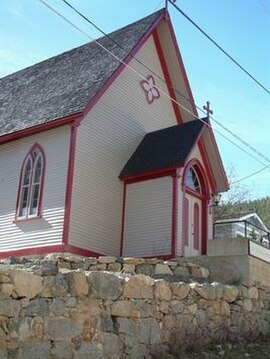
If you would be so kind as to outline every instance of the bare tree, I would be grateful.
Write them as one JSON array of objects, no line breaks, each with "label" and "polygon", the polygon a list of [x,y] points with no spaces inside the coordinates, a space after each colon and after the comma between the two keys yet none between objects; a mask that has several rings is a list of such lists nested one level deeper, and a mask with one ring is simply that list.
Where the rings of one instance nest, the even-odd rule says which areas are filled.
[{"label": "bare tree", "polygon": [[239,182],[235,183],[234,182],[237,178],[235,167],[233,164],[230,164],[227,169],[227,174],[230,184],[230,188],[228,192],[223,195],[221,199],[220,206],[216,209],[215,214],[216,219],[221,219],[233,217],[237,214],[237,215],[241,212],[246,210],[242,204],[249,202],[251,195],[251,188]]}]

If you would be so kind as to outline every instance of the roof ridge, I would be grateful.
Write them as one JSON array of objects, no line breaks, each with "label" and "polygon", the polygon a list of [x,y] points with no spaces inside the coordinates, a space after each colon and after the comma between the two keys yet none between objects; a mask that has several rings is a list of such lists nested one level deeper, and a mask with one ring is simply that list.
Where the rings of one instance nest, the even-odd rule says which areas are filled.
[{"label": "roof ridge", "polygon": [[[32,65],[6,76],[0,79],[0,136],[29,128],[33,126],[43,124],[83,111],[85,107],[94,97],[121,65],[136,48],[165,17],[166,11],[162,9],[142,19],[138,20],[96,40],[87,43]],[[104,48],[108,49],[108,53]]]},{"label": "roof ridge", "polygon": [[17,71],[11,73],[3,77],[0,77],[0,82],[5,79],[14,75],[16,75],[30,69],[43,63],[52,60],[52,61],[58,57],[63,56],[72,52],[78,51],[81,48],[83,48],[92,43],[94,43],[110,37],[110,36],[129,28],[139,23],[144,21],[153,16],[156,15],[156,19],[161,13],[167,11],[163,8],[153,13],[133,22],[115,30],[114,30],[106,35],[100,37],[92,40],[81,45],[77,46],[65,51],[52,56],[41,61],[35,63]]}]

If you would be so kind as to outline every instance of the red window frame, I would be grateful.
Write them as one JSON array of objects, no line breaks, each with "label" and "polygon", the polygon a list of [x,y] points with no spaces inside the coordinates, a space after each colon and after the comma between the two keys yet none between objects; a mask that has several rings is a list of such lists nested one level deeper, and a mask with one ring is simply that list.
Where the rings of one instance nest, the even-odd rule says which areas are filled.
[{"label": "red window frame", "polygon": [[[40,145],[36,143],[30,149],[26,155],[22,164],[20,175],[19,185],[18,189],[16,207],[16,211],[15,220],[23,220],[37,218],[41,218],[42,205],[42,201],[44,182],[45,173],[46,161],[45,153],[43,149]],[[22,208],[21,206],[23,190],[27,185],[28,189],[26,199],[26,211],[22,214],[20,213]],[[31,165],[29,177],[29,183],[25,185],[23,182],[24,180],[28,161],[30,161]],[[34,183],[36,171],[39,169],[37,169],[38,159],[41,158],[41,168],[38,182]],[[38,183],[37,207],[32,207],[33,202],[34,188]],[[37,208],[36,209],[35,213],[31,213],[33,208]]]}]

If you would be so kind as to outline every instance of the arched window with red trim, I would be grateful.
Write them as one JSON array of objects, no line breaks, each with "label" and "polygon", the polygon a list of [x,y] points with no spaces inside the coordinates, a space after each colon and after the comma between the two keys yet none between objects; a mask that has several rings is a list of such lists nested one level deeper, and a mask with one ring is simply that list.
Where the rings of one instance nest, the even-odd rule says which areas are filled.
[{"label": "arched window with red trim", "polygon": [[26,156],[22,166],[18,194],[16,214],[16,219],[38,217],[41,215],[41,202],[43,186],[45,169],[45,157],[44,152],[41,147],[36,143],[30,150]]},{"label": "arched window with red trim", "polygon": [[200,182],[199,177],[197,174],[196,169],[192,166],[187,172],[186,174],[185,181],[186,186],[193,190],[194,191],[200,194],[201,194],[202,190],[201,191],[201,186]]}]

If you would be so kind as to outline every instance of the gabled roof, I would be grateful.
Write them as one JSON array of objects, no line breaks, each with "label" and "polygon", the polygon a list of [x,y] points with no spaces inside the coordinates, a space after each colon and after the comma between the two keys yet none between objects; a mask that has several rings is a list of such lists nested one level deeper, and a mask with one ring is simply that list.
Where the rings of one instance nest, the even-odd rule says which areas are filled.
[{"label": "gabled roof", "polygon": [[193,121],[163,129],[149,133],[144,137],[142,141],[120,173],[120,178],[123,179],[142,174],[184,166],[185,163],[190,153],[201,134],[205,124],[199,120],[193,120]]},{"label": "gabled roof", "polygon": [[[95,95],[100,88],[105,84],[121,63],[95,43],[92,42],[59,55],[0,79],[0,136],[48,122],[83,111],[86,105]],[[163,10],[159,10],[151,15],[112,33],[107,37],[102,37],[98,41],[123,61],[155,22],[165,14]],[[118,43],[122,47],[117,46],[112,40]]]}]

